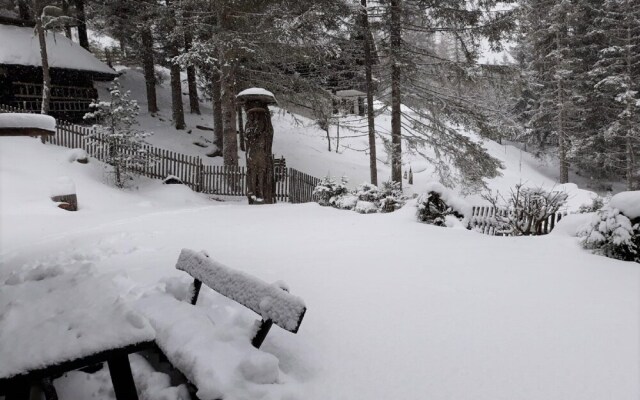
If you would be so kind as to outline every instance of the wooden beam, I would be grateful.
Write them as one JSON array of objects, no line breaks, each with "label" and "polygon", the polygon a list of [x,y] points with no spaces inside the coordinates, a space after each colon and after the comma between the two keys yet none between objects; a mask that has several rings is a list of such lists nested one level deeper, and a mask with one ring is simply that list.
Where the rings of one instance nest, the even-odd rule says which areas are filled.
[{"label": "wooden beam", "polygon": [[155,342],[149,341],[130,345],[115,349],[111,349],[73,360],[62,362],[52,366],[34,370],[10,377],[6,378],[0,378],[0,395],[7,393],[19,383],[23,382],[27,384],[38,382],[45,378],[53,376],[60,376],[64,373],[82,368],[91,365],[107,361],[118,354],[129,354],[147,349],[153,348]]},{"label": "wooden beam", "polygon": [[38,128],[32,128],[28,127],[26,128],[4,127],[0,127],[0,136],[53,136],[56,132]]},{"label": "wooden beam", "polygon": [[118,352],[109,357],[108,364],[111,378],[115,394],[116,400],[138,400],[137,393],[127,353]]}]

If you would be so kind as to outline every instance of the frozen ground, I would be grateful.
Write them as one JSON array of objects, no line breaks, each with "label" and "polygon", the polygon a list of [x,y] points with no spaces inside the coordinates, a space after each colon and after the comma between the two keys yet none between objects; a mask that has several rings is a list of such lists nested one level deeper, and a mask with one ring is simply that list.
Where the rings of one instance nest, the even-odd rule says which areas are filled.
[{"label": "frozen ground", "polygon": [[[640,395],[640,269],[635,265],[589,254],[565,231],[539,238],[495,238],[464,230],[433,227],[415,222],[413,204],[395,213],[366,215],[320,207],[316,204],[259,206],[213,202],[178,185],[164,186],[157,181],[139,180],[137,190],[119,191],[103,184],[103,169],[94,159],[87,165],[70,162],[70,150],[42,144],[31,138],[3,138],[0,149],[0,285],[18,271],[59,266],[67,270],[94,268],[102,272],[127,276],[139,296],[168,288],[168,282],[187,282],[186,274],[173,269],[181,248],[205,249],[216,260],[270,282],[285,280],[293,294],[304,298],[308,311],[297,336],[275,327],[261,349],[279,360],[278,382],[241,390],[228,398],[301,399],[455,399],[636,400]],[[76,372],[56,382],[65,398],[109,398],[109,382],[104,371],[94,376]],[[223,317],[236,329],[250,326],[255,315],[205,289],[203,305],[225,310]],[[68,176],[76,185],[80,210],[74,214],[58,209],[47,197],[60,176]],[[150,382],[148,365],[137,357],[134,361],[137,382]]]}]

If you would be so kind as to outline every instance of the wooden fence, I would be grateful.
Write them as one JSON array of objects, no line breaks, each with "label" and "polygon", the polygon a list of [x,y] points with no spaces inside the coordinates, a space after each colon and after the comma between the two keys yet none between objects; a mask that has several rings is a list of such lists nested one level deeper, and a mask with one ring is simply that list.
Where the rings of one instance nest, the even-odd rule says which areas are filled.
[{"label": "wooden fence", "polygon": [[[472,215],[468,225],[469,229],[472,229],[488,235],[505,235],[498,223],[498,219],[502,217],[507,217],[508,213],[507,209],[497,209],[493,207],[478,207],[474,206],[472,209]],[[536,234],[547,234],[553,230],[557,222],[559,222],[566,213],[558,212],[550,216],[542,223],[541,231]]]},{"label": "wooden fence", "polygon": [[[151,178],[164,179],[172,175],[178,177],[182,182],[193,190],[199,192],[224,196],[247,196],[246,177],[246,167],[240,167],[205,165],[200,157],[187,155],[144,144],[140,149],[149,162],[140,167],[131,168],[141,175]],[[106,162],[109,156],[109,146],[106,137],[97,133],[93,128],[69,123],[61,120],[57,120],[56,134],[45,139],[49,143],[70,148],[82,148],[91,156],[101,161]],[[276,200],[282,202],[301,203],[314,201],[313,189],[321,180],[292,168],[287,168],[279,164],[275,169],[276,181]],[[10,106],[0,104],[0,112],[14,112],[23,113],[27,111]]]}]

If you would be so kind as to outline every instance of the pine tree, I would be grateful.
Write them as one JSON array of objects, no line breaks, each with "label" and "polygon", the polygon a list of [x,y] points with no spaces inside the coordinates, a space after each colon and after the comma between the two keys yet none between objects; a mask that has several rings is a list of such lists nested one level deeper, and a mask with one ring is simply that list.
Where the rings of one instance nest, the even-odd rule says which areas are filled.
[{"label": "pine tree", "polygon": [[629,0],[606,0],[597,18],[597,24],[606,34],[607,41],[598,53],[598,59],[590,72],[597,79],[594,87],[597,97],[603,105],[601,117],[603,122],[599,135],[604,145],[602,154],[604,167],[625,178],[628,190],[632,190],[637,187],[639,174],[637,160],[640,148],[640,3]]},{"label": "pine tree", "polygon": [[91,138],[99,145],[107,146],[107,157],[106,162],[113,167],[113,173],[115,185],[120,188],[125,187],[132,178],[132,174],[144,168],[147,164],[152,163],[153,159],[144,146],[145,142],[144,138],[149,134],[135,128],[139,111],[137,101],[130,99],[130,91],[123,92],[117,77],[110,88],[110,101],[103,101],[93,102],[90,106],[94,111],[86,114],[84,119],[97,121],[96,134]]},{"label": "pine tree", "polygon": [[[386,101],[390,104],[392,117],[390,149],[391,153],[392,181],[401,182],[402,148],[404,140],[411,151],[419,152],[433,163],[444,184],[451,185],[457,181],[472,187],[483,186],[483,177],[492,177],[498,174],[499,162],[488,155],[481,146],[460,132],[460,128],[479,130],[488,129],[486,110],[474,97],[476,82],[489,76],[476,64],[480,50],[480,40],[486,38],[492,43],[498,43],[505,32],[514,26],[513,10],[495,10],[497,1],[470,2],[455,0],[447,0],[436,2],[417,0],[386,0],[380,2],[379,12],[382,18],[383,39],[380,44],[383,63],[381,77],[382,90],[390,94]],[[434,46],[435,37],[447,36],[458,43],[460,56],[458,60],[441,56]],[[425,147],[432,148],[435,157],[423,152]]]}]

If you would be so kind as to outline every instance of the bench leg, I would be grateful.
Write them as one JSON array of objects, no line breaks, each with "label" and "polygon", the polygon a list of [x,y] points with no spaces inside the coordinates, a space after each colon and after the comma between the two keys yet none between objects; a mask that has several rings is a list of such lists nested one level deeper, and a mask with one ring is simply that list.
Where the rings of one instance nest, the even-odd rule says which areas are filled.
[{"label": "bench leg", "polygon": [[31,392],[31,386],[29,383],[22,381],[16,382],[10,386],[6,394],[6,400],[29,400]]},{"label": "bench leg", "polygon": [[55,387],[51,378],[44,378],[40,383],[40,385],[44,394],[46,400],[58,400],[58,396]]},{"label": "bench leg", "polygon": [[127,354],[123,353],[120,353],[115,355],[108,360],[108,365],[112,382],[114,389],[116,400],[138,400],[137,393],[131,370],[131,368]]},{"label": "bench leg", "polygon": [[260,325],[255,335],[252,339],[251,343],[255,348],[259,349],[265,339],[271,328],[274,323],[270,320],[262,320]]}]

